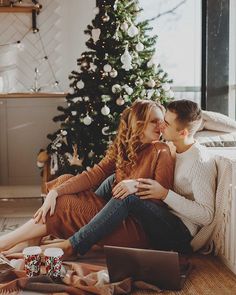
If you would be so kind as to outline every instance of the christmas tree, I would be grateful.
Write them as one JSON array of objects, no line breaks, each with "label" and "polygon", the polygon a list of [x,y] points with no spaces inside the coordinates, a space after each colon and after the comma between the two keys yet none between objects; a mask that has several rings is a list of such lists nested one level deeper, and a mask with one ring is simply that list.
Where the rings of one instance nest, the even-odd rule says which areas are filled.
[{"label": "christmas tree", "polygon": [[70,88],[67,97],[67,108],[57,107],[62,113],[54,118],[54,122],[61,121],[61,128],[53,134],[47,135],[51,142],[47,148],[47,152],[51,157],[51,173],[58,175],[69,173],[75,174],[97,163],[102,159],[109,144],[113,138],[118,125],[120,113],[136,99],[149,99],[159,101],[164,104],[170,100],[174,95],[170,88],[170,81],[167,75],[161,68],[155,53],[155,47],[157,36],[152,36],[148,34],[151,29],[148,21],[138,21],[138,15],[143,10],[139,8],[137,0],[100,0],[94,10],[95,18],[85,31],[89,38],[86,44],[90,51],[83,52],[77,62],[78,68],[70,73]]}]

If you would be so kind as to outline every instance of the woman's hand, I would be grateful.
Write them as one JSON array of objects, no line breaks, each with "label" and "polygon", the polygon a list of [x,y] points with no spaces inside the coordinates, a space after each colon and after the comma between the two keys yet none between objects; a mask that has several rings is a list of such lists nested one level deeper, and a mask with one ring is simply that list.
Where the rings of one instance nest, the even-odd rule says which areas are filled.
[{"label": "woman's hand", "polygon": [[56,204],[56,201],[58,194],[56,190],[51,190],[47,195],[43,204],[34,215],[35,223],[37,223],[40,221],[41,217],[44,224],[46,221],[46,216],[49,210],[50,210],[50,215],[51,217],[54,213]]},{"label": "woman's hand", "polygon": [[138,189],[137,190],[138,181],[131,179],[127,180],[124,180],[120,182],[113,188],[112,193],[113,193],[113,197],[119,199],[123,199],[127,197],[128,195],[136,193]]}]

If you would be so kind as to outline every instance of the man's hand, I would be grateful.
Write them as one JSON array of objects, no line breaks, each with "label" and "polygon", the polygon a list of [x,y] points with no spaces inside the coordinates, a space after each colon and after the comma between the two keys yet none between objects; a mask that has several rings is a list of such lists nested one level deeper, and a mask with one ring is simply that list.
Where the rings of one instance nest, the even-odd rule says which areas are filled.
[{"label": "man's hand", "polygon": [[112,191],[113,195],[114,198],[119,199],[123,199],[127,197],[128,195],[136,193],[138,189],[137,190],[138,181],[131,179],[127,180],[124,180],[120,182],[114,187]]},{"label": "man's hand", "polygon": [[41,217],[44,224],[46,221],[46,216],[49,210],[50,210],[50,215],[51,217],[54,213],[56,204],[56,201],[58,194],[56,190],[51,190],[47,195],[43,204],[34,215],[35,223],[37,223],[40,221]]},{"label": "man's hand", "polygon": [[140,196],[140,199],[151,199],[164,200],[166,197],[168,193],[168,190],[166,189],[157,182],[156,180],[140,178],[136,180],[139,182],[138,187],[137,185],[138,191],[136,194],[136,195]]}]

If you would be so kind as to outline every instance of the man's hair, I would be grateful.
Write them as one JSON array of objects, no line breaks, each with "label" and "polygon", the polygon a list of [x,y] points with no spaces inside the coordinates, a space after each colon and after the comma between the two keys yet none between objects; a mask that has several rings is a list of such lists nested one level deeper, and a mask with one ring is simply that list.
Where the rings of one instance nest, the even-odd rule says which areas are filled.
[{"label": "man's hair", "polygon": [[202,113],[201,109],[198,104],[194,102],[189,100],[184,99],[182,100],[178,100],[170,102],[167,106],[167,110],[173,112],[177,115],[176,119],[179,126],[181,129],[187,128],[191,136],[192,135],[198,130],[198,129],[201,124],[202,120]]}]

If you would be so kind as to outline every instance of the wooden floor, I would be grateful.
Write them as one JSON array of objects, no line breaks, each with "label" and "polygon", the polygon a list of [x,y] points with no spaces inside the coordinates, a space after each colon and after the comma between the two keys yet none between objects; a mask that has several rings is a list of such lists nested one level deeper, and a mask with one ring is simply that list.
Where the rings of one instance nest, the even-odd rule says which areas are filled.
[{"label": "wooden floor", "polygon": [[[194,266],[184,286],[183,290],[179,292],[165,291],[164,294],[171,295],[212,295],[236,295],[236,277],[217,257],[197,255],[196,254],[190,258]],[[0,199],[0,235],[15,229],[27,220],[32,217],[37,208],[41,205],[41,199],[27,200],[18,199],[16,200],[4,201]],[[131,295],[141,295],[148,294],[152,295],[156,294],[155,292],[141,291],[133,291]],[[39,294],[34,292],[23,292],[22,294],[28,295]]]}]

